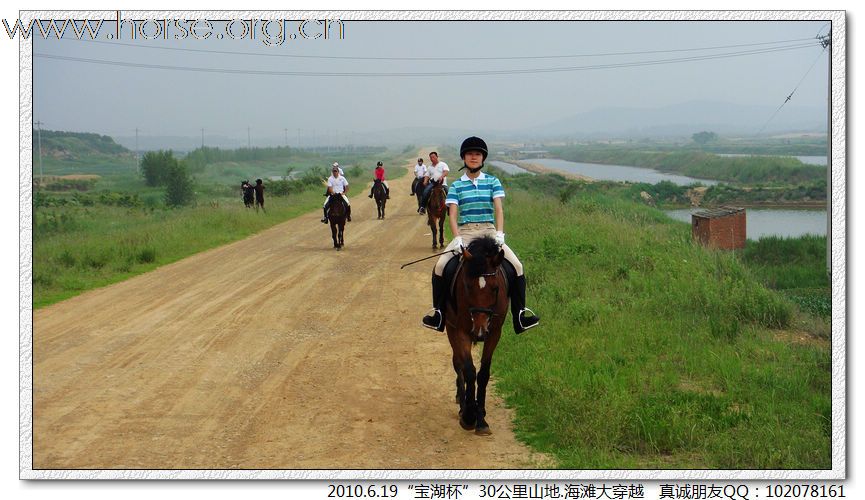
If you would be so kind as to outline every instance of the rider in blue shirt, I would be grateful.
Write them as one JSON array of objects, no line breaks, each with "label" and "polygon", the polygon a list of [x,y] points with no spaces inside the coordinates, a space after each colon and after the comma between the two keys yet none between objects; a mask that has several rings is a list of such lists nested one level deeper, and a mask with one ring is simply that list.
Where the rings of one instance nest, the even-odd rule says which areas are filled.
[{"label": "rider in blue shirt", "polygon": [[464,168],[468,171],[458,180],[453,182],[445,202],[449,209],[449,222],[454,237],[445,250],[453,251],[441,256],[435,266],[432,278],[433,312],[422,319],[423,326],[443,332],[445,324],[444,313],[448,287],[443,276],[444,270],[449,260],[473,239],[487,235],[494,237],[505,253],[505,259],[514,270],[509,287],[514,330],[518,334],[539,324],[539,317],[526,307],[526,283],[522,264],[510,248],[505,244],[503,200],[505,193],[500,181],[495,177],[481,172],[488,154],[486,142],[477,137],[469,137],[461,144],[460,155],[464,162]]}]

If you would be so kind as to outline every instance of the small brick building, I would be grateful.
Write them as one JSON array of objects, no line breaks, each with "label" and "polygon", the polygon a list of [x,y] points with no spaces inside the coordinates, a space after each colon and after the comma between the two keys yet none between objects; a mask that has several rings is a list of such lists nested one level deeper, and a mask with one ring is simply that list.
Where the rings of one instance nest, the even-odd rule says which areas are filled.
[{"label": "small brick building", "polygon": [[730,207],[721,207],[719,208],[698,210],[692,214],[692,237],[704,245],[714,248],[725,249],[736,249],[745,247],[746,239],[746,212],[744,208]]}]

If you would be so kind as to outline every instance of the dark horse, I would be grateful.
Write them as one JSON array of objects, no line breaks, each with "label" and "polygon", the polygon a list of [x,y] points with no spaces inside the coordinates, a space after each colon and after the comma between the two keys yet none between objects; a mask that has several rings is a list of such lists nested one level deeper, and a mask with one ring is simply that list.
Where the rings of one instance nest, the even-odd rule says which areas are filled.
[{"label": "dark horse", "polygon": [[432,249],[437,249],[436,239],[438,234],[438,245],[444,248],[444,224],[447,213],[447,208],[445,204],[446,195],[441,182],[431,181],[433,185],[427,204],[426,210],[428,219],[428,224],[431,228],[432,238]]},{"label": "dark horse", "polygon": [[[456,401],[459,405],[459,424],[466,430],[474,430],[477,435],[490,435],[491,431],[485,419],[485,399],[492,357],[500,338],[509,303],[508,282],[502,267],[504,252],[490,236],[474,239],[463,252],[461,264],[454,279],[453,288],[448,298],[445,313],[447,334],[453,353],[453,366],[456,373]],[[480,369],[476,372],[472,357],[471,348],[475,342],[483,342]],[[475,395],[475,383],[478,391]]]},{"label": "dark horse", "polygon": [[347,207],[341,194],[336,193],[329,195],[328,212],[328,218],[330,225],[334,247],[339,251],[344,245],[343,234],[347,216]]},{"label": "dark horse", "polygon": [[383,183],[379,180],[375,178],[374,183],[372,190],[372,193],[376,203],[378,216],[378,219],[385,219],[385,208],[387,197],[385,189]]},{"label": "dark horse", "polygon": [[254,196],[255,192],[254,187],[250,185],[249,181],[242,181],[241,185],[242,191],[242,197],[246,208],[252,208],[254,204]]},{"label": "dark horse", "polygon": [[418,213],[419,213],[422,206],[423,191],[426,186],[422,178],[420,179],[416,178],[413,182],[413,191],[417,199]]}]

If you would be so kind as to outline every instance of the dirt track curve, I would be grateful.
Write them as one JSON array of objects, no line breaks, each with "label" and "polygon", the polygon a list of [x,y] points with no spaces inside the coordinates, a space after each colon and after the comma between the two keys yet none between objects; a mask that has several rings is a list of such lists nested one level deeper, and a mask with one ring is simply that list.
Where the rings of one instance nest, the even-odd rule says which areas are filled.
[{"label": "dirt track curve", "polygon": [[[492,390],[488,400],[488,419],[494,435],[481,438],[458,427],[450,349],[445,336],[419,327],[419,317],[429,306],[429,275],[433,260],[399,270],[400,264],[430,254],[429,228],[415,212],[416,200],[408,196],[410,175],[392,182],[386,221],[376,221],[375,205],[357,185],[352,186],[353,221],[347,225],[344,251],[333,250],[329,230],[319,222],[320,211],[301,216],[241,241],[208,251],[120,283],[93,291],[37,311],[34,320],[33,469],[118,468],[169,469],[456,469],[535,468],[547,461],[516,441],[511,431],[511,413]],[[503,341],[517,341],[508,327]]]}]

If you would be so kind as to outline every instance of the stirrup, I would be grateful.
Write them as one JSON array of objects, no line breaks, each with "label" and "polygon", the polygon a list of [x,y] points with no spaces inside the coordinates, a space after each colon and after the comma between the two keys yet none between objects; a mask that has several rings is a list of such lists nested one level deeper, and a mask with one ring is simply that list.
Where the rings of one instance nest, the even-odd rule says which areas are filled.
[{"label": "stirrup", "polygon": [[433,308],[430,313],[423,317],[422,322],[423,326],[440,332],[444,330],[443,318],[444,319],[442,312],[438,309]]},{"label": "stirrup", "polygon": [[[515,332],[518,334],[530,329],[539,325],[539,318],[530,308],[524,308],[519,311],[516,321],[520,328],[520,331]],[[527,319],[530,323],[526,325],[523,321],[524,316],[527,311],[532,314]]]},{"label": "stirrup", "polygon": [[328,220],[327,218],[322,218],[320,222],[325,224],[329,221]]}]

